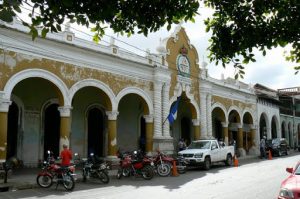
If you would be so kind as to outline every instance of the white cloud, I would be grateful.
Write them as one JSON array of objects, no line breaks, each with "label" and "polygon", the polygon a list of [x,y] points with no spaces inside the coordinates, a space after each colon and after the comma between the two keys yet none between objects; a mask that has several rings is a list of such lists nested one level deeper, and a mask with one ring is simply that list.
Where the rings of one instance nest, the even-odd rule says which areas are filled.
[{"label": "white cloud", "polygon": [[[282,48],[277,48],[267,51],[266,57],[262,56],[262,53],[257,50],[255,52],[255,56],[256,62],[246,65],[245,73],[244,79],[240,80],[252,84],[259,83],[271,88],[276,89],[290,87],[300,86],[300,75],[294,75],[294,71],[293,66],[296,64],[285,61]],[[165,27],[155,33],[150,33],[147,38],[142,35],[133,35],[129,37],[113,34],[113,30],[107,29],[106,34],[110,35],[124,42],[118,42],[115,43],[123,48],[141,55],[145,54],[146,49],[150,49],[151,53],[156,53],[156,48],[159,44],[159,40],[170,36],[176,26],[177,25],[173,25],[171,31],[168,32]],[[192,45],[194,45],[198,52],[200,63],[204,60],[208,62],[207,56],[208,54],[207,48],[209,44],[208,40],[210,37],[210,33],[205,33],[205,26],[203,20],[210,16],[214,12],[210,9],[200,8],[198,12],[202,15],[195,17],[195,23],[189,22],[182,25],[185,29]],[[225,77],[234,77],[234,69],[231,64],[224,69],[221,65],[217,66],[213,63],[209,63],[207,67],[208,69],[209,75],[220,80],[222,73]],[[137,49],[123,43],[125,42],[140,49],[143,49],[143,51]],[[103,40],[108,42],[110,37],[104,37]]]}]

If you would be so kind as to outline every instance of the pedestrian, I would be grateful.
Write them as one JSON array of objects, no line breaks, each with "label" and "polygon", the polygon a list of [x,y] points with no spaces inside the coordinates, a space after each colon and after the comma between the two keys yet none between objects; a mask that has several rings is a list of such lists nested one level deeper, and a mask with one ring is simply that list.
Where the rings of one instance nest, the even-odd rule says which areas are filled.
[{"label": "pedestrian", "polygon": [[186,144],[183,139],[180,139],[178,143],[179,152],[180,151],[187,149],[186,148]]},{"label": "pedestrian", "polygon": [[61,166],[69,166],[71,162],[72,158],[72,154],[71,150],[68,149],[68,145],[64,144],[63,145],[63,150],[62,150],[60,155],[61,161]]},{"label": "pedestrian", "polygon": [[266,141],[264,140],[266,140],[266,136],[263,136],[263,137],[260,142],[260,148],[261,158],[266,158],[266,147],[265,149],[266,145]]}]

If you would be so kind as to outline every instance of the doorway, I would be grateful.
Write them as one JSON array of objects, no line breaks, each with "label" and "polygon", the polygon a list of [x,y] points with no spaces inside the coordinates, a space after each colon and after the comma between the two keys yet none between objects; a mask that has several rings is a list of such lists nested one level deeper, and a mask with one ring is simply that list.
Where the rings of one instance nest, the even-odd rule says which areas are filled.
[{"label": "doorway", "polygon": [[104,137],[103,133],[104,127],[104,117],[102,111],[98,108],[93,108],[89,110],[88,115],[88,156],[90,153],[94,153],[94,154],[99,157],[103,157],[104,155]]},{"label": "doorway", "polygon": [[16,103],[14,102],[13,101],[9,108],[8,117],[7,136],[7,159],[14,156],[15,157],[17,156],[17,152],[18,134],[19,114],[19,109]]},{"label": "doorway", "polygon": [[51,104],[45,109],[44,126],[44,159],[48,157],[47,151],[50,150],[53,154],[54,158],[59,156],[59,149],[60,129],[60,114],[58,110],[58,104]]},{"label": "doorway", "polygon": [[187,117],[183,117],[181,120],[181,138],[185,140],[183,141],[185,141],[187,146],[191,143],[191,120]]}]

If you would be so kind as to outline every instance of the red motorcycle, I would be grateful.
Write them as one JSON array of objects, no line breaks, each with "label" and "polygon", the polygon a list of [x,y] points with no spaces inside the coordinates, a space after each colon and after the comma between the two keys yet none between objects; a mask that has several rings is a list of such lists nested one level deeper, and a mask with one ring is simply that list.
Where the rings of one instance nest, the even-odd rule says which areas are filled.
[{"label": "red motorcycle", "polygon": [[74,189],[75,185],[75,181],[73,176],[77,174],[75,174],[75,167],[74,165],[65,167],[66,166],[61,166],[55,163],[55,159],[54,158],[50,156],[50,151],[48,151],[48,156],[47,161],[43,162],[42,170],[37,176],[36,180],[38,185],[43,188],[48,188],[52,186],[55,181],[56,183],[56,190],[58,186],[58,184],[62,184],[65,188],[66,190],[70,191]]},{"label": "red motorcycle", "polygon": [[186,172],[186,165],[184,161],[184,160],[177,158],[179,159],[174,159],[174,158],[169,156],[158,150],[157,151],[157,155],[153,157],[156,170],[159,176],[165,177],[170,175],[173,167],[173,162],[175,161],[178,173],[182,174]]},{"label": "red motorcycle", "polygon": [[153,178],[154,174],[154,164],[151,158],[145,157],[142,153],[141,151],[135,151],[132,153],[122,153],[118,150],[118,158],[120,158],[120,167],[118,170],[117,174],[117,178],[120,179],[124,176],[126,177],[131,176],[136,176],[134,177],[142,176],[144,179],[149,180]]},{"label": "red motorcycle", "polygon": [[157,172],[159,176],[165,177],[170,175],[171,173],[172,165],[174,160],[173,158],[166,155],[158,150],[157,151],[157,155],[153,157],[154,161],[154,164]]}]

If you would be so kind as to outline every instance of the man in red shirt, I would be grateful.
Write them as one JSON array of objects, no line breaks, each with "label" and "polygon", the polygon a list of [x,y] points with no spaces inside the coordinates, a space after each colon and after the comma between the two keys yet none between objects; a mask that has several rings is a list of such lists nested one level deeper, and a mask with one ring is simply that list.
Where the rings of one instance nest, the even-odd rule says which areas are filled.
[{"label": "man in red shirt", "polygon": [[71,150],[69,150],[67,145],[65,143],[63,146],[63,150],[61,152],[60,156],[62,160],[61,165],[64,166],[69,166],[70,164],[70,162],[72,158],[72,154]]}]

